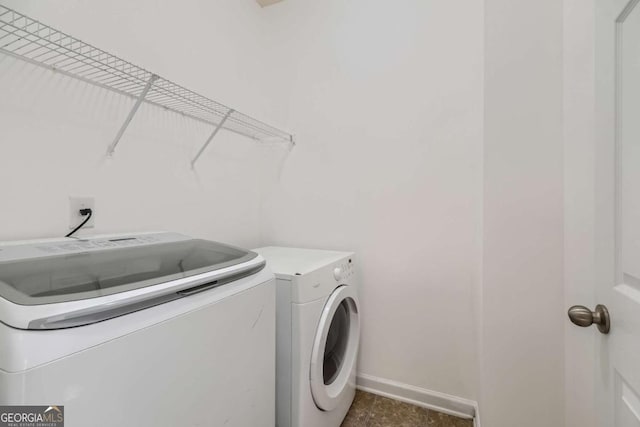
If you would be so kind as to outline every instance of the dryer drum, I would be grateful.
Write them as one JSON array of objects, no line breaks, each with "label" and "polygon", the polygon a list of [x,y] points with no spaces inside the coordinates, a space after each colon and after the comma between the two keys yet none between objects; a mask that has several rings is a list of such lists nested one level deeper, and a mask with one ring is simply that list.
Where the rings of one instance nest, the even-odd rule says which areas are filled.
[{"label": "dryer drum", "polygon": [[358,302],[354,286],[339,286],[328,298],[320,318],[312,351],[310,373],[312,397],[317,407],[324,411],[331,411],[335,409],[345,394],[349,393],[352,385],[359,343],[360,328]]},{"label": "dryer drum", "polygon": [[325,385],[329,385],[334,382],[344,362],[349,338],[350,319],[348,314],[349,310],[346,301],[342,301],[337,309],[330,326],[324,354],[323,375]]}]

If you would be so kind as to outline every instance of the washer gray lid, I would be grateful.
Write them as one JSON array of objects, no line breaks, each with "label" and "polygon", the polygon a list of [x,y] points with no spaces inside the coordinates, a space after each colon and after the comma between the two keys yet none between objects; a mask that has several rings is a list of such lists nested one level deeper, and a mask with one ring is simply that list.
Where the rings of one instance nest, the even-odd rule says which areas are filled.
[{"label": "washer gray lid", "polygon": [[180,241],[156,242],[143,238],[130,237],[110,240],[65,241],[52,244],[28,247],[40,251],[40,256],[12,258],[10,252],[24,252],[24,247],[4,247],[0,259],[0,296],[14,303],[22,305],[39,305],[81,300],[119,293],[221,269],[248,261],[256,257],[256,253],[211,241],[188,238]]}]

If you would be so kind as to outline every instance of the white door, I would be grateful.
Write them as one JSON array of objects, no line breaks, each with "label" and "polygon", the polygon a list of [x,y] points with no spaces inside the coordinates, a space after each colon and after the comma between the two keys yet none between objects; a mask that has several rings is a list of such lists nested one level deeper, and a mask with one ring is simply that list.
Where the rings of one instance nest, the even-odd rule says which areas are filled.
[{"label": "white door", "polygon": [[[596,150],[594,159],[595,173],[595,278],[596,301],[607,307],[610,314],[611,327],[609,334],[600,334],[595,327],[592,333],[597,334],[594,383],[596,397],[595,404],[598,427],[640,427],[640,4],[640,0],[596,0],[595,4],[596,82],[595,110]],[[576,309],[573,321],[589,323],[591,316]],[[594,316],[593,321],[604,320],[604,316]]]}]

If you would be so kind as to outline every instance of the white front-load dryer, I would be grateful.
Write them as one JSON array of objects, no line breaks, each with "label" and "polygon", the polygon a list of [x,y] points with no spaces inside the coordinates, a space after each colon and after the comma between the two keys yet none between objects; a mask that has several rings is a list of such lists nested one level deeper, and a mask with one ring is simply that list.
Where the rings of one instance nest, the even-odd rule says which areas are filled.
[{"label": "white front-load dryer", "polygon": [[262,255],[276,276],[276,403],[276,427],[338,427],[342,422],[353,400],[355,393],[356,368],[360,333],[360,323],[355,270],[355,258],[353,253],[276,247],[267,247],[254,250]]}]

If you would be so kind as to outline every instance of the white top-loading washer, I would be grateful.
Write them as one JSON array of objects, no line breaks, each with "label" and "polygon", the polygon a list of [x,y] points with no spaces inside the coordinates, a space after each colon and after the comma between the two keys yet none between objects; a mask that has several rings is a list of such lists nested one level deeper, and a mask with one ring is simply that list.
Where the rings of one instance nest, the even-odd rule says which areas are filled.
[{"label": "white top-loading washer", "polygon": [[360,327],[355,258],[354,253],[319,250],[273,247],[267,247],[254,250],[263,256],[276,275],[277,289],[277,369],[276,414],[278,427],[339,427],[349,409],[355,393],[355,383]]},{"label": "white top-loading washer", "polygon": [[90,324],[173,300],[203,290],[200,286],[215,287],[261,270],[265,261],[255,253],[215,242],[192,238],[176,233],[149,233],[134,235],[101,236],[80,240],[70,238],[9,243],[0,246],[0,321],[11,327],[22,329],[57,329]]},{"label": "white top-loading washer", "polygon": [[230,246],[173,233],[145,233],[133,235],[99,236],[86,239],[54,239],[0,244],[0,351],[0,405],[65,405],[65,426],[163,426],[190,425],[272,426],[274,417],[275,295],[273,275],[258,254]]}]

